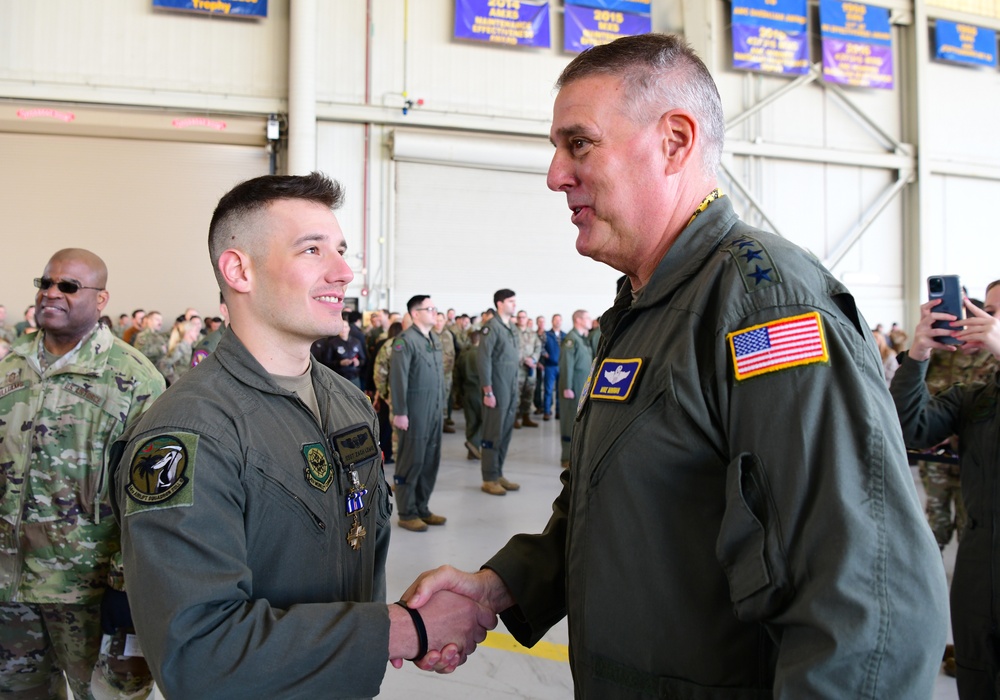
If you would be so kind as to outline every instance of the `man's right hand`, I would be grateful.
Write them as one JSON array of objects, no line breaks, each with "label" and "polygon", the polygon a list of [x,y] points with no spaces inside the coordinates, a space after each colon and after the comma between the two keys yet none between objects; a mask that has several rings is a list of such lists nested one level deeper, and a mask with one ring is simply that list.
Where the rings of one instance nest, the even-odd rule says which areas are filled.
[{"label": "man's right hand", "polygon": [[408,415],[394,415],[392,421],[393,426],[398,429],[404,431],[408,430]]}]

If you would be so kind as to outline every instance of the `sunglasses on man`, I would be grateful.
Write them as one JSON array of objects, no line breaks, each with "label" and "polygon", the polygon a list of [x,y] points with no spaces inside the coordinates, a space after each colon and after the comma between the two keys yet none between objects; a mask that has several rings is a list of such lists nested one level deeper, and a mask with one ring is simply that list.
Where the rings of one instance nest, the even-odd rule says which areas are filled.
[{"label": "sunglasses on man", "polygon": [[62,280],[57,282],[49,278],[43,277],[33,279],[34,286],[42,291],[46,291],[55,285],[59,291],[65,294],[74,294],[81,289],[92,289],[102,291],[103,288],[85,286],[73,281]]}]

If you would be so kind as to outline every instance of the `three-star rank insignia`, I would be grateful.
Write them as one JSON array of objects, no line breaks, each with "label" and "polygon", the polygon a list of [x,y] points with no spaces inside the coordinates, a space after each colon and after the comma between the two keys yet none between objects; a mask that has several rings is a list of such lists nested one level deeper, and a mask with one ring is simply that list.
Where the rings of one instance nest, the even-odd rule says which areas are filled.
[{"label": "three-star rank insignia", "polygon": [[729,245],[726,249],[733,258],[741,272],[743,284],[747,292],[752,292],[770,287],[781,282],[781,277],[769,254],[760,242],[744,235]]},{"label": "three-star rank insignia", "polygon": [[302,453],[306,462],[305,474],[307,482],[313,487],[325,493],[330,487],[333,482],[333,471],[322,443],[311,443],[302,446]]}]

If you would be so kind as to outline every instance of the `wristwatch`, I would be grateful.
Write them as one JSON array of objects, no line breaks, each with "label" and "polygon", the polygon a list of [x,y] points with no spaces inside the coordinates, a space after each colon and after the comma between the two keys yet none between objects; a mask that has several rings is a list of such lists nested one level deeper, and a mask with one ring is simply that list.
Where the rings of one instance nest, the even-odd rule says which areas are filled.
[{"label": "wristwatch", "polygon": [[487,398],[492,398],[494,397],[494,393],[492,392],[484,392],[484,397]]}]

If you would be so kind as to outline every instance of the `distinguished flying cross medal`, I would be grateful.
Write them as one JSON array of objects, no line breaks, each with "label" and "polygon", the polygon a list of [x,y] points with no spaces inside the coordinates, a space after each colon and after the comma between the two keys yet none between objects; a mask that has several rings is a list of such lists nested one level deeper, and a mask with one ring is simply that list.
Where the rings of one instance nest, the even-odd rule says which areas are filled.
[{"label": "distinguished flying cross medal", "polygon": [[352,549],[359,551],[367,531],[361,522],[359,514],[365,507],[364,497],[370,492],[361,481],[356,467],[379,456],[379,450],[371,428],[364,424],[359,424],[334,435],[331,439],[350,484],[350,488],[345,499],[345,514],[352,518],[352,525],[347,534],[347,540]]}]

